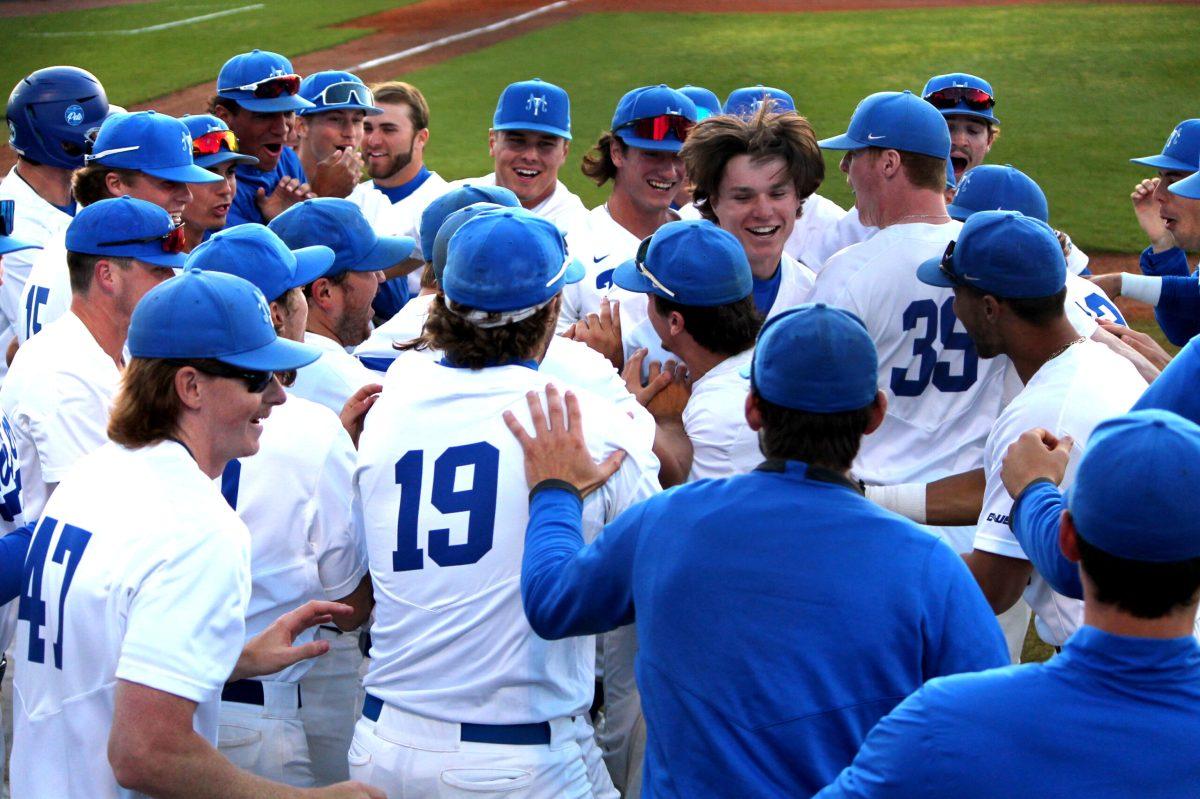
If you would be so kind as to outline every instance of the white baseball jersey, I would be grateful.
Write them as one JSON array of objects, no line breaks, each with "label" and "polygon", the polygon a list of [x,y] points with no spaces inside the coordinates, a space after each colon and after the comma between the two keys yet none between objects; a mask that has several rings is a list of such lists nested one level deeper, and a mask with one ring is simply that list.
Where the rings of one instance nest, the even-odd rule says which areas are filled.
[{"label": "white baseball jersey", "polygon": [[[585,713],[593,695],[595,648],[591,636],[546,642],[531,631],[523,612],[519,581],[528,508],[523,452],[500,416],[507,409],[531,430],[526,392],[543,392],[548,377],[522,364],[478,370],[454,369],[426,357],[400,357],[386,377],[382,397],[368,415],[360,446],[354,489],[362,510],[376,603],[370,669],[364,682],[367,691],[401,710],[443,721],[500,724],[532,723]],[[616,474],[584,502],[583,525],[587,541],[626,507],[657,492],[658,462],[628,416],[587,392],[578,391],[589,450],[598,459],[620,447],[629,454]]]},{"label": "white baseball jersey", "polygon": [[98,448],[107,441],[108,414],[121,377],[117,366],[75,314],[69,311],[19,349],[0,392],[0,406],[10,419],[16,440],[22,475],[21,500],[25,515],[32,520],[40,516],[51,491],[80,457]]},{"label": "white baseball jersey", "polygon": [[864,322],[879,352],[879,388],[887,393],[888,406],[885,420],[878,431],[865,437],[853,471],[858,477],[871,484],[926,482],[981,467],[985,440],[999,412],[1006,358],[981,359],[953,311],[953,290],[926,285],[915,276],[922,261],[942,255],[949,241],[957,237],[961,222],[943,224],[905,224],[889,226],[866,241],[843,250],[829,260],[819,274],[810,301],[821,302],[853,312]]},{"label": "white baseball jersey", "polygon": [[564,287],[562,310],[559,317],[557,332],[562,333],[573,323],[599,311],[601,299],[619,300],[622,329],[626,331],[632,330],[646,319],[647,295],[626,290],[614,285],[612,277],[617,266],[635,256],[641,241],[612,218],[605,203],[591,210],[581,228],[590,243],[583,264],[587,272],[581,281]]},{"label": "white baseball jersey", "polygon": [[825,240],[828,232],[833,231],[846,215],[846,211],[836,203],[815,193],[806,198],[802,206],[802,212],[785,244],[785,252],[815,271],[819,271],[828,257],[825,252]]},{"label": "white baseball jersey", "polygon": [[303,342],[323,351],[317,361],[298,371],[294,384],[288,388],[289,394],[320,404],[340,414],[345,403],[360,387],[377,381],[377,376],[352,355],[338,341],[306,330]]},{"label": "white baseball jersey", "polygon": [[[407,236],[414,239],[416,247],[410,257],[424,260],[419,233],[420,222],[423,213],[430,203],[450,190],[450,184],[436,172],[430,171],[424,182],[408,196],[395,203],[391,202],[385,194],[376,188],[373,180],[367,180],[357,185],[347,199],[358,205],[379,236]],[[410,292],[414,297],[419,292],[421,270],[417,269],[406,277]]]},{"label": "white baseball jersey", "polygon": [[[24,525],[26,520],[22,511],[20,499],[21,476],[14,432],[7,416],[0,410],[0,536],[5,535]],[[0,608],[0,652],[7,652],[15,634],[16,616],[16,603],[10,602]]]},{"label": "white baseball jersey", "polygon": [[845,248],[868,240],[878,232],[880,228],[865,225],[861,222],[857,207],[853,207],[833,224],[826,224],[807,238],[803,249],[799,251],[798,258],[819,273],[830,258]]},{"label": "white baseball jersey", "polygon": [[196,702],[195,730],[216,745],[218,697],[243,648],[245,612],[249,595],[249,539],[246,529],[182,444],[166,441],[131,451],[112,442],[79,461],[47,504],[29,551],[16,640],[15,733],[11,765],[12,793],[25,799],[92,799],[136,796],[117,785],[107,757],[117,679],[135,683]]},{"label": "white baseball jersey", "polygon": [[[587,210],[580,198],[569,190],[561,181],[556,181],[555,189],[545,200],[528,210],[552,222],[562,231],[569,232],[586,223]],[[470,178],[453,181],[449,184],[448,190],[458,188],[464,185],[496,185],[495,172],[476,178]],[[582,253],[571,252],[578,257],[582,257]]]},{"label": "white baseball jersey", "polygon": [[693,461],[688,480],[726,477],[751,471],[764,460],[759,445],[758,434],[750,428],[745,418],[745,403],[750,387],[748,378],[741,377],[740,371],[749,364],[753,355],[753,347],[719,363],[693,383],[691,395],[683,411],[683,422],[685,431],[693,446]]},{"label": "white baseball jersey", "polygon": [[[1128,412],[1147,386],[1132,364],[1100,343],[1088,340],[1070,346],[1065,352],[1045,363],[1000,415],[988,437],[985,450],[986,490],[974,544],[976,549],[1012,558],[1028,559],[1009,527],[1013,501],[999,476],[1007,449],[1020,435],[1034,428],[1045,428],[1057,436],[1070,435],[1075,442],[1061,487],[1065,490],[1071,486],[1093,428],[1102,421]],[[1038,630],[1046,642],[1060,647],[1082,621],[1082,602],[1057,595],[1036,574],[1024,596],[1039,618]]]},{"label": "white baseball jersey", "polygon": [[66,262],[65,227],[48,238],[41,251],[37,251],[21,294],[19,305],[19,316],[15,328],[17,339],[23,345],[31,337],[52,322],[63,316],[70,309],[71,297],[69,272]]},{"label": "white baseball jersey", "polygon": [[[44,199],[13,168],[0,183],[0,200],[15,200],[15,215],[12,236],[19,240],[42,247],[56,237],[61,238],[73,217]],[[40,252],[39,248],[10,253],[4,256],[4,278],[0,288],[0,347],[6,348],[13,337],[23,329],[27,315],[26,306],[22,304],[25,286],[34,262]],[[8,367],[0,362],[0,379]]]},{"label": "white baseball jersey", "polygon": [[[262,632],[280,616],[311,600],[339,600],[353,592],[366,571],[366,557],[360,530],[354,525],[351,500],[355,450],[337,415],[321,405],[292,396],[265,419],[258,454],[230,462],[219,482],[221,492],[250,530],[252,588],[246,620],[246,639]],[[309,670],[313,661],[303,661],[262,680],[296,682]],[[297,644],[312,640],[316,631],[311,629],[298,636]]]},{"label": "white baseball jersey", "polygon": [[781,273],[779,288],[774,301],[764,317],[768,319],[786,310],[807,302],[812,293],[816,278],[815,272],[803,263],[794,258],[785,251],[781,255],[780,267]]},{"label": "white baseball jersey", "polygon": [[1068,317],[1080,334],[1089,337],[1096,331],[1098,319],[1124,325],[1126,321],[1117,306],[1101,287],[1084,278],[1073,273],[1068,270],[1066,278],[1067,295],[1065,301],[1065,310]]}]

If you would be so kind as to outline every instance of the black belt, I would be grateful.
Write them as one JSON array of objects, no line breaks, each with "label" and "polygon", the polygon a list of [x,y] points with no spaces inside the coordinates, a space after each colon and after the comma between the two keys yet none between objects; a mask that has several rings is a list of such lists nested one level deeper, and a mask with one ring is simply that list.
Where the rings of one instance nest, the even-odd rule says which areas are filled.
[{"label": "black belt", "polygon": [[[245,679],[226,683],[222,690],[221,699],[224,701],[261,706],[265,706],[265,700],[263,683],[255,680]],[[299,685],[295,685],[295,689],[297,693],[297,707],[302,707],[302,699]]]},{"label": "black belt", "polygon": [[[551,731],[549,722],[507,725],[496,725],[469,723],[460,724],[460,740],[466,742],[519,745],[549,745],[551,741]],[[377,723],[384,704],[382,700],[370,694],[366,694],[363,707],[363,716]]]}]

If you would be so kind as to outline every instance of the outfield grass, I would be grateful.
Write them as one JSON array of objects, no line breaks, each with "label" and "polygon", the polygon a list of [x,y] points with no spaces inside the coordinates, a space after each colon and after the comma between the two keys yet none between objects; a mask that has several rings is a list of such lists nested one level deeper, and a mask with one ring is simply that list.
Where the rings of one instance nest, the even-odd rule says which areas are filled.
[{"label": "outfield grass", "polygon": [[[874,90],[920,89],[929,75],[958,69],[987,76],[997,90],[1003,129],[990,161],[1013,163],[1039,181],[1050,199],[1053,224],[1069,232],[1085,250],[1139,251],[1145,244],[1127,204],[1130,187],[1148,172],[1129,164],[1127,158],[1157,152],[1178,119],[1200,114],[1195,95],[1200,52],[1195,46],[1200,9],[1178,6],[1043,6],[769,15],[647,14],[597,14],[545,29],[402,76],[421,87],[431,102],[433,125],[428,161],[446,176],[463,176],[491,171],[484,141],[496,98],[506,82],[536,76],[562,84],[573,96],[575,146],[562,178],[592,206],[606,196],[578,172],[579,159],[608,123],[617,99],[627,89],[650,83],[706,85],[723,97],[732,87],[762,82],[789,90],[822,137],[842,132],[857,101]],[[831,155],[823,194],[846,206],[852,199]]]},{"label": "outfield grass", "polygon": [[[188,0],[162,0],[146,3],[25,17],[0,18],[0,41],[6,42],[0,66],[0,85],[6,93],[23,76],[36,69],[55,64],[70,64],[86,68],[100,78],[112,103],[130,105],[215,78],[223,62],[235,54],[259,48],[294,56],[333,46],[375,32],[371,29],[327,27],[364,15],[412,3],[418,0],[293,0],[263,3],[264,7],[165,30],[128,35],[86,35],[94,32],[129,30],[255,4],[253,0],[222,0],[215,2]],[[2,127],[3,140],[7,140],[7,129]]]}]

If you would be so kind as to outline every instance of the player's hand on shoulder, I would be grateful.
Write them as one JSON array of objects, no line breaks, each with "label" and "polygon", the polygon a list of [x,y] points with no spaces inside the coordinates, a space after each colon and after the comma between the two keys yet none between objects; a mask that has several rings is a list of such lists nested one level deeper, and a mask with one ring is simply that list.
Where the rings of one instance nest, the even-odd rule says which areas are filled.
[{"label": "player's hand on shoulder", "polygon": [[1058,437],[1046,429],[1036,428],[1022,434],[1007,450],[1001,468],[1001,478],[1009,494],[1015,499],[1036,479],[1048,479],[1057,485],[1063,480],[1074,441],[1068,436]]},{"label": "player's hand on shoulder", "polygon": [[1159,205],[1154,198],[1155,191],[1160,182],[1160,177],[1141,180],[1134,188],[1131,194],[1131,200],[1136,219],[1146,234],[1155,252],[1161,252],[1176,246],[1173,235],[1167,230],[1159,213]]},{"label": "player's hand on shoulder", "polygon": [[387,799],[387,795],[383,790],[354,781],[348,781],[322,788],[307,790],[303,795],[312,799]]},{"label": "player's hand on shoulder", "polygon": [[623,450],[616,450],[601,462],[595,463],[587,446],[583,431],[583,422],[578,400],[573,392],[567,391],[564,399],[554,385],[546,385],[545,394],[547,408],[543,410],[541,395],[532,391],[527,393],[526,398],[533,426],[532,436],[511,411],[505,411],[503,417],[506,424],[518,441],[525,455],[525,468],[528,486],[532,488],[546,480],[562,480],[574,486],[584,497],[602,486],[618,469],[626,454]]},{"label": "player's hand on shoulder", "polygon": [[255,201],[266,222],[270,221],[293,205],[316,196],[311,190],[308,184],[291,177],[284,177],[279,182],[274,190],[268,195],[263,188],[259,188],[256,194]]},{"label": "player's hand on shoulder", "polygon": [[[684,410],[691,396],[691,378],[685,365],[669,359],[662,367],[662,374],[670,375],[670,381],[647,403],[647,409],[656,420],[681,418]],[[657,370],[657,362],[652,362],[649,368],[650,379],[652,383],[660,376]]]},{"label": "player's hand on shoulder", "polygon": [[332,622],[335,617],[345,617],[354,613],[354,609],[347,605],[329,601],[313,600],[281,616],[261,633],[247,641],[244,647],[229,681],[269,675],[276,673],[300,661],[325,654],[329,648],[329,641],[317,640],[296,646],[294,642],[297,636],[311,627]]},{"label": "player's hand on shoulder", "polygon": [[643,384],[642,379],[642,369],[645,359],[648,354],[648,349],[643,347],[634,352],[627,361],[622,372],[622,376],[628,390],[643,407],[647,406],[653,398],[671,383],[673,374],[669,371],[664,371],[658,361],[653,361],[648,365],[649,375],[649,380]]},{"label": "player's hand on shoulder", "polygon": [[610,301],[607,297],[602,299],[598,313],[593,313],[573,324],[565,333],[566,337],[583,342],[606,358],[620,371],[624,365],[624,354],[619,310],[620,304],[617,300]]},{"label": "player's hand on shoulder", "polygon": [[374,383],[365,385],[355,392],[345,403],[339,415],[342,425],[350,436],[356,449],[365,421],[365,416],[381,394],[383,388],[381,384]]},{"label": "player's hand on shoulder", "polygon": [[[1105,319],[1098,319],[1099,328],[1094,338],[1101,340],[1117,352],[1130,360],[1148,382],[1156,378],[1172,359],[1171,355],[1151,336],[1123,325],[1117,324]],[[1114,346],[1106,339],[1102,338],[1102,334],[1108,334],[1129,349],[1125,350]],[[1137,357],[1130,357],[1129,350],[1147,362],[1151,371],[1147,371]]]}]

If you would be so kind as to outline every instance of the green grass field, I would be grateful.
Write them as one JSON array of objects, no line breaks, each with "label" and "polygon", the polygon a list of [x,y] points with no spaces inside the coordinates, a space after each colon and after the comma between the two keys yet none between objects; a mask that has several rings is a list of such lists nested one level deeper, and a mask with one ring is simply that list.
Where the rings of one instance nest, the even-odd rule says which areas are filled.
[{"label": "green grass field", "polygon": [[[617,100],[628,88],[651,83],[705,85],[723,96],[737,86],[760,83],[789,89],[821,137],[842,133],[857,101],[875,90],[920,89],[929,75],[956,69],[986,75],[997,89],[1003,131],[989,161],[1016,164],[1040,182],[1050,199],[1053,223],[1070,233],[1085,250],[1139,251],[1144,245],[1126,199],[1135,180],[1148,173],[1128,163],[1127,158],[1157,152],[1179,118],[1200,114],[1194,95],[1200,55],[1194,44],[1200,8],[1101,5],[769,15],[602,14],[583,17],[402,76],[421,87],[431,101],[433,121],[428,160],[446,175],[463,176],[490,171],[484,137],[499,90],[509,81],[536,75],[560,83],[572,93],[575,141],[564,181],[593,205],[606,195],[578,173],[579,158],[608,123]],[[845,205],[852,200],[832,155],[822,193]]]}]

